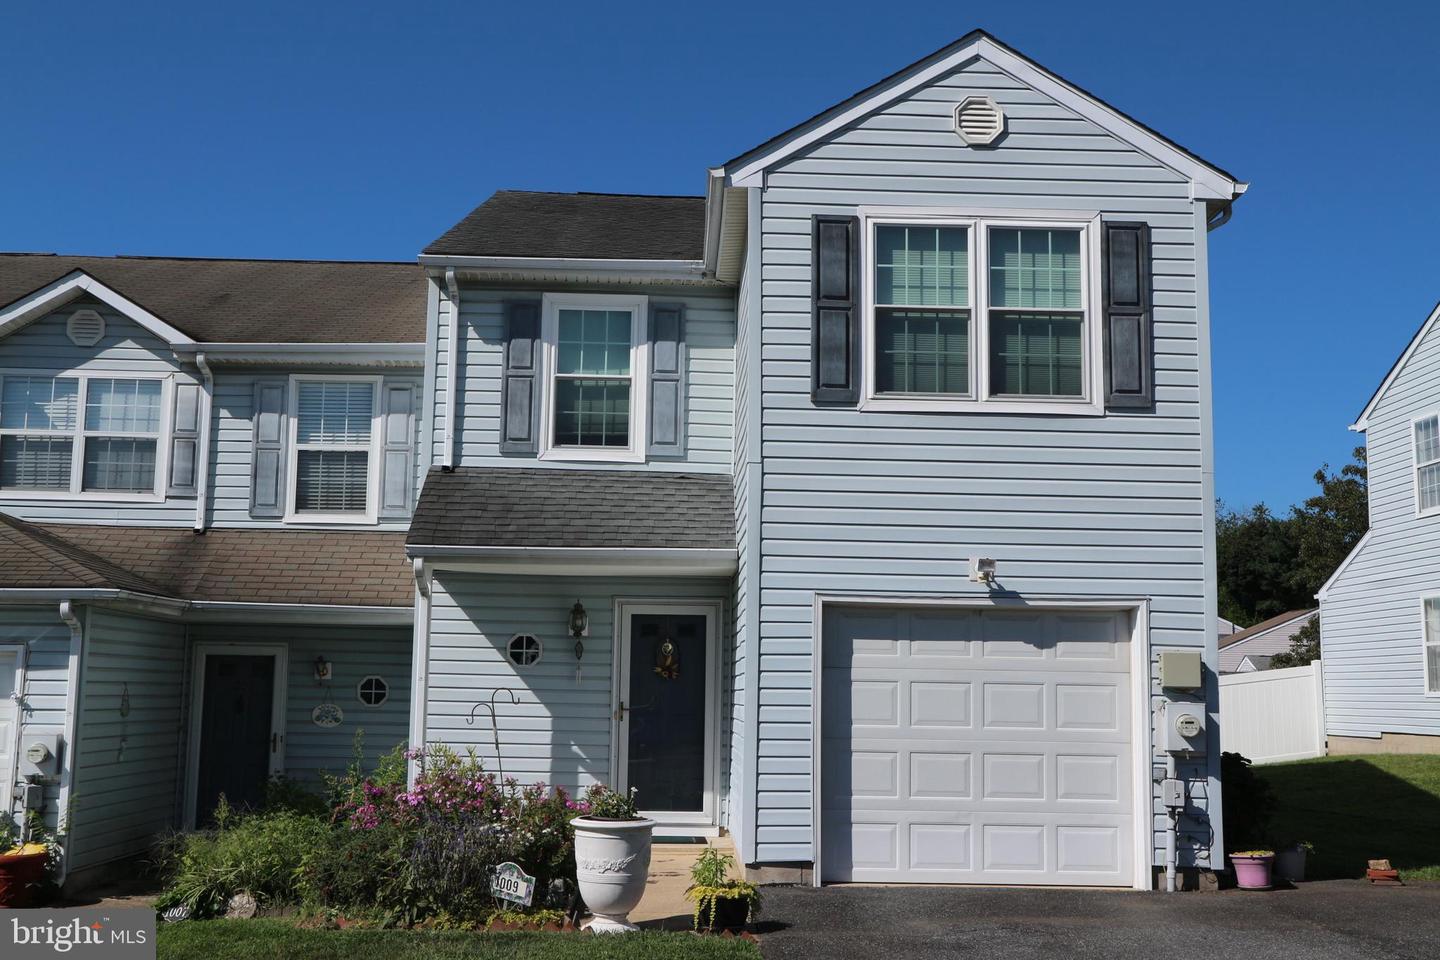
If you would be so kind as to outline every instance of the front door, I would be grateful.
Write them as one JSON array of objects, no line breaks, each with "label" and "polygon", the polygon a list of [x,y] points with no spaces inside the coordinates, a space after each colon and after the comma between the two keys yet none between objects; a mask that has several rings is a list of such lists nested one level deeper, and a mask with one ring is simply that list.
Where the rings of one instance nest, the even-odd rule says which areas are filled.
[{"label": "front door", "polygon": [[627,611],[622,652],[621,697],[617,712],[621,745],[621,788],[634,789],[638,807],[663,824],[709,826],[714,820],[715,648],[713,610],[703,607],[641,608]]},{"label": "front door", "polygon": [[197,827],[212,824],[214,811],[222,794],[232,809],[257,808],[263,803],[267,782],[275,768],[274,757],[280,749],[280,732],[274,728],[277,658],[274,654],[209,654],[204,657],[195,817]]}]

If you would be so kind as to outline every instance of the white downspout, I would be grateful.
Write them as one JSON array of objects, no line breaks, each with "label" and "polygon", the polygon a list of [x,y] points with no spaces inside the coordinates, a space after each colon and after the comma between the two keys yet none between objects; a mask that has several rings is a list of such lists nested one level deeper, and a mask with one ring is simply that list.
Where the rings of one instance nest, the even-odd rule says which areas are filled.
[{"label": "white downspout", "polygon": [[[412,675],[411,708],[408,746],[411,751],[423,748],[425,740],[425,724],[428,678],[428,654],[430,623],[431,574],[423,558],[413,558],[412,569],[416,586],[412,643]],[[408,782],[413,785],[419,773],[419,761],[412,759],[407,762]]]},{"label": "white downspout", "polygon": [[449,302],[449,335],[447,345],[447,384],[445,400],[445,425],[441,469],[453,470],[456,462],[456,445],[458,441],[458,433],[456,429],[456,414],[462,378],[459,368],[461,325],[460,293],[456,271],[452,266],[445,270],[445,279]]},{"label": "white downspout", "polygon": [[[71,637],[67,676],[67,706],[64,732],[63,757],[56,824],[56,832],[66,834],[66,847],[70,845],[68,837],[71,793],[75,775],[76,743],[82,679],[83,627],[75,613],[70,599],[59,603],[59,617],[71,631]],[[68,853],[60,859],[58,883],[63,886],[68,871],[69,859]]]},{"label": "white downspout", "polygon": [[209,367],[205,353],[200,352],[195,355],[194,360],[201,374],[203,383],[203,400],[201,407],[196,456],[196,507],[193,528],[196,533],[203,533],[207,526],[208,475],[209,469],[208,461],[211,429],[211,416],[214,381],[213,373]]},{"label": "white downspout", "polygon": [[[1180,808],[1170,806],[1167,810],[1166,850],[1165,859],[1166,893],[1176,893],[1177,866],[1177,839]],[[1166,752],[1166,778],[1172,780],[1178,779],[1178,766],[1174,753]]]}]

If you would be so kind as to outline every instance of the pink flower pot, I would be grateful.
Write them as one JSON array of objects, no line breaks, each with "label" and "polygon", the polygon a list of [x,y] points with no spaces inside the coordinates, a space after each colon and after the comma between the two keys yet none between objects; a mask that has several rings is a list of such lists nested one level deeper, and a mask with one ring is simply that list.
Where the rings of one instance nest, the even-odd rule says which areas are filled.
[{"label": "pink flower pot", "polygon": [[1274,856],[1270,854],[1261,856],[1246,856],[1232,855],[1230,859],[1235,873],[1237,885],[1240,889],[1253,890],[1268,890],[1272,888],[1271,875]]}]

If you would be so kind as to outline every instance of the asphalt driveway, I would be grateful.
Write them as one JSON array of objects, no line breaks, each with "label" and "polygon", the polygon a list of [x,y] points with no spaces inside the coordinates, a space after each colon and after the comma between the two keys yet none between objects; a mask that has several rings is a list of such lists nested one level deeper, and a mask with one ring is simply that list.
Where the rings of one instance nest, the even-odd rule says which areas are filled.
[{"label": "asphalt driveway", "polygon": [[1329,881],[1266,893],[1235,891],[1175,894],[1047,889],[842,886],[822,888],[793,887],[765,889],[760,944],[765,960],[923,960],[942,957],[1013,958],[1159,958],[1240,957],[1250,960],[1405,958],[1432,960],[1440,954],[1440,884],[1420,884],[1397,888],[1373,888],[1362,881]]}]

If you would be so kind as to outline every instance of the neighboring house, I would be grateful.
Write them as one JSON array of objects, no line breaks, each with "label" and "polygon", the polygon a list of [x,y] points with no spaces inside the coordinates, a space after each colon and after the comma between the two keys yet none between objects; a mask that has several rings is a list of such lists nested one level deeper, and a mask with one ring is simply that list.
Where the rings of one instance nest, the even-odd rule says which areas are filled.
[{"label": "neighboring house", "polygon": [[1366,433],[1370,529],[1319,593],[1328,742],[1331,753],[1398,752],[1440,753],[1440,309],[1431,313],[1385,378],[1351,429]]},{"label": "neighboring house", "polygon": [[1240,628],[1233,622],[1223,617],[1217,617],[1217,636],[1222,639],[1239,631]]},{"label": "neighboring house", "polygon": [[1222,674],[1248,671],[1242,664],[1247,658],[1250,662],[1249,670],[1268,669],[1270,657],[1289,651],[1293,636],[1318,612],[1312,609],[1287,612],[1221,638],[1219,642],[1219,669]]},{"label": "neighboring house", "polygon": [[[0,699],[0,795],[9,798],[12,776],[41,776],[45,816],[69,829],[65,867],[72,876],[142,849],[159,830],[204,821],[221,791],[237,803],[258,801],[270,774],[313,780],[319,769],[344,767],[360,728],[370,757],[407,739],[414,580],[402,547],[418,475],[415,451],[424,373],[426,277],[418,265],[0,255],[0,530],[0,695],[17,691],[20,700]],[[310,711],[331,701],[345,712],[338,727],[316,726]],[[24,754],[33,743],[49,744],[52,756],[31,764]],[[327,680],[315,679],[320,658],[334,666]]]},{"label": "neighboring house", "polygon": [[1273,655],[1245,655],[1234,672],[1238,673],[1251,673],[1270,669]]},{"label": "neighboring house", "polygon": [[[167,303],[105,273],[108,342],[44,359],[46,377],[110,375],[76,388],[76,412],[98,394],[95,432],[72,425],[70,391],[30,376],[17,390],[29,437],[51,437],[8,475],[68,487],[36,501],[0,488],[15,534],[54,551],[51,567],[10,580],[14,639],[29,644],[27,732],[63,728],[77,867],[132,852],[163,821],[204,816],[209,756],[230,758],[227,784],[252,791],[272,768],[299,777],[340,761],[359,728],[371,753],[402,739],[471,749],[506,775],[579,789],[598,780],[634,790],[665,836],[730,834],[753,877],[787,879],[1149,886],[1166,847],[1151,713],[1166,699],[1192,702],[1209,723],[1177,770],[1191,785],[1179,843],[1182,866],[1219,865],[1220,839],[1207,243],[1246,185],[978,31],[710,171],[703,198],[498,192],[426,249],[387,348],[371,330],[382,302],[332,278],[276,288],[293,310],[250,292],[209,290]],[[0,313],[0,354],[28,335],[57,346],[90,321],[51,301]],[[120,502],[90,492],[87,476],[135,478],[133,440],[155,444],[158,479],[193,461],[199,487],[167,480]],[[211,683],[232,699],[260,696],[275,653],[290,667],[270,724],[207,713]],[[111,382],[132,360],[161,370],[158,401],[118,399]],[[1199,690],[1161,688],[1159,655],[1191,651],[1205,666]],[[182,384],[213,398],[191,461]],[[257,316],[219,338],[203,309]],[[331,556],[407,528],[405,547]],[[167,532],[201,558],[151,559]],[[125,803],[81,817],[88,792],[114,791]],[[389,684],[380,708],[362,703],[370,676]],[[325,265],[369,277],[415,267]],[[54,275],[1,299],[41,297]],[[378,721],[385,709],[409,711],[404,728]],[[106,815],[128,827],[90,840]],[[189,533],[200,503],[209,531]]]}]

